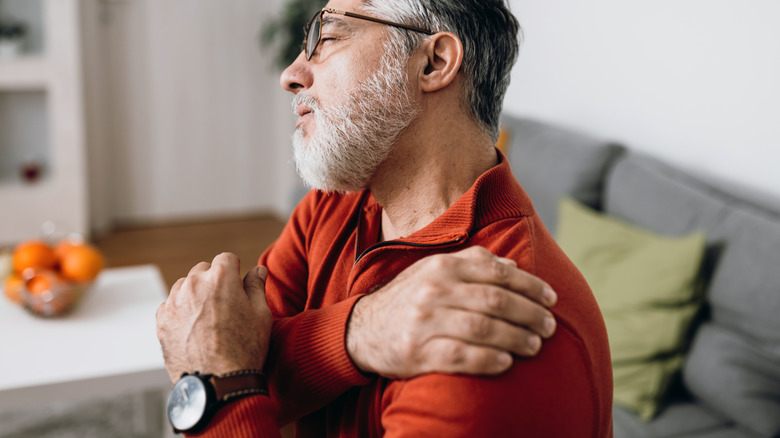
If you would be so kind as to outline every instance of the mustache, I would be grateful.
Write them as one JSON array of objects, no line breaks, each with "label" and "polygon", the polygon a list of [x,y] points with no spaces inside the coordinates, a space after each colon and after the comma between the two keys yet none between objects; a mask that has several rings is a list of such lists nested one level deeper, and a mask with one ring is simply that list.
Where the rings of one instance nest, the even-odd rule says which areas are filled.
[{"label": "mustache", "polygon": [[321,107],[318,100],[309,94],[304,92],[301,92],[294,96],[291,102],[291,108],[293,113],[297,115],[297,110],[298,106],[302,104],[307,106],[313,110],[311,111],[320,111]]}]

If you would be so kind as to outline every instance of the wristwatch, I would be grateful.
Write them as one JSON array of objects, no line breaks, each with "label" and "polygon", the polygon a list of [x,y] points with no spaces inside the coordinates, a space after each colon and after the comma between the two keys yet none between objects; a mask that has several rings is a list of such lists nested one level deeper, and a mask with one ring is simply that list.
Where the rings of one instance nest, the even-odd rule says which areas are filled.
[{"label": "wristwatch", "polygon": [[167,405],[167,412],[170,423],[176,433],[188,433],[197,432],[207,425],[217,410],[222,406],[230,402],[249,395],[269,395],[267,381],[261,370],[242,370],[220,375],[193,373],[184,373],[180,379],[176,382],[168,398]]}]

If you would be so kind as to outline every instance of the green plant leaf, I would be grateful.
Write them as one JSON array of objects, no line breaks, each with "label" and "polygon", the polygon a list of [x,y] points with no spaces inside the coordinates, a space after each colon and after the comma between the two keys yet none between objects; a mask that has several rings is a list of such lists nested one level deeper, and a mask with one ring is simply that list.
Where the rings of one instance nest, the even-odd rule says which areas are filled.
[{"label": "green plant leaf", "polygon": [[327,2],[326,0],[289,0],[282,10],[281,15],[270,20],[263,25],[260,37],[262,47],[275,52],[274,63],[280,68],[284,68],[292,63],[300,53],[305,31],[305,26],[317,10],[321,9]]}]

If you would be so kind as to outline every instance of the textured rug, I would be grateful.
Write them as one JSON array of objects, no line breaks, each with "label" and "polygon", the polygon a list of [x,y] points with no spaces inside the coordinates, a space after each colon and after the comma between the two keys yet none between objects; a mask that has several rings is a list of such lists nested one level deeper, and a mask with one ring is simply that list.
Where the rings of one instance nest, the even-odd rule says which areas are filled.
[{"label": "textured rug", "polygon": [[162,391],[149,391],[110,399],[98,399],[76,403],[59,403],[46,405],[34,410],[15,411],[0,413],[0,438],[161,438],[164,430],[164,398],[166,394]]}]

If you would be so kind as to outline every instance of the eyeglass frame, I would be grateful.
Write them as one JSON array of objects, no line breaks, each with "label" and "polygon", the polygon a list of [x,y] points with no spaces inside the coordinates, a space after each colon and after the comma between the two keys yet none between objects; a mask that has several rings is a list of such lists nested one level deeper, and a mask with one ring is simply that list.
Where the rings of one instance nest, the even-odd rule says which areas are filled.
[{"label": "eyeglass frame", "polygon": [[[322,38],[322,20],[325,12],[374,22],[391,26],[405,29],[430,35],[434,35],[435,32],[413,26],[364,15],[356,13],[329,8],[323,8],[314,15],[307,25],[302,49],[306,55],[307,61],[311,59]],[[316,20],[319,20],[318,35],[316,43],[310,48],[310,33],[314,25]]]}]

